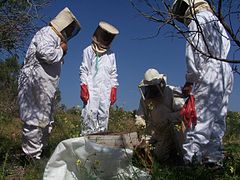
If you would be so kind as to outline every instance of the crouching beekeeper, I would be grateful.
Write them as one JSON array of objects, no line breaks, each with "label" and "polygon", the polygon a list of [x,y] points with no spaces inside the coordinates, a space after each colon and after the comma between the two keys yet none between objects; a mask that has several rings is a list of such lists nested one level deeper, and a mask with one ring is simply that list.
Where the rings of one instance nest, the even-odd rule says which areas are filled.
[{"label": "crouching beekeeper", "polygon": [[92,44],[85,48],[83,52],[83,59],[82,63],[80,67],[80,77],[81,83],[80,85],[81,89],[80,96],[83,102],[84,107],[83,107],[81,116],[83,122],[81,135],[83,135],[106,131],[108,127],[109,107],[115,103],[116,99],[118,82],[117,79],[118,74],[117,73],[115,54],[110,48],[111,43],[115,37],[119,32],[116,28],[107,22],[101,21],[98,26],[93,35],[92,40]]},{"label": "crouching beekeeper", "polygon": [[182,152],[181,150],[182,138],[183,137],[181,128],[182,124],[181,122],[180,111],[184,103],[184,101],[181,95],[181,89],[180,91],[175,87],[170,86],[166,85],[166,77],[164,74],[160,74],[156,69],[149,69],[145,72],[144,79],[140,82],[139,87],[142,96],[140,102],[136,117],[136,124],[138,128],[145,128],[147,135],[150,135],[150,141],[149,141],[153,148],[153,155],[157,158],[159,162],[166,163],[177,162],[175,161],[180,160]]},{"label": "crouching beekeeper", "polygon": [[19,91],[18,96],[20,112],[20,117],[23,122],[22,139],[22,149],[25,154],[36,159],[40,159],[43,147],[47,142],[47,138],[51,130],[53,119],[53,109],[55,92],[58,86],[63,58],[67,51],[67,41],[77,34],[80,29],[80,25],[78,21],[69,9],[65,8],[48,24],[50,25],[44,27],[37,32],[33,38],[27,52],[21,72],[18,80],[19,84],[18,89]]}]

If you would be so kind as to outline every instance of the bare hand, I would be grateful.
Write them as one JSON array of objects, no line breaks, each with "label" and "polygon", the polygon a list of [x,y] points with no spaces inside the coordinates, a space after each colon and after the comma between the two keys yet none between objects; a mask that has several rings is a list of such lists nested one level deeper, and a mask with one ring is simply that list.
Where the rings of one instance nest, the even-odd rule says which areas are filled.
[{"label": "bare hand", "polygon": [[67,52],[68,48],[67,43],[62,41],[60,44],[61,47],[63,51],[63,55],[65,55]]}]

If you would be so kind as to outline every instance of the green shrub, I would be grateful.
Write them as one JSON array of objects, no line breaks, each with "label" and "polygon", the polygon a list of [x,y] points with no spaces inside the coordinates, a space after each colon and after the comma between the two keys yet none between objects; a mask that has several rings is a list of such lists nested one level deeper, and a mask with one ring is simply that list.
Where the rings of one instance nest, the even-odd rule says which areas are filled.
[{"label": "green shrub", "polygon": [[109,131],[112,132],[132,132],[136,131],[135,123],[134,114],[133,112],[125,111],[123,109],[119,108],[110,108],[109,123]]},{"label": "green shrub", "polygon": [[[18,155],[21,151],[21,130],[22,122],[17,118],[12,118],[12,115],[6,114],[0,116],[0,178],[4,179],[4,178],[19,171],[19,166],[24,169],[23,179],[41,179],[43,174],[44,169],[49,157],[50,157],[58,143],[66,139],[79,136],[81,127],[81,119],[80,117],[81,111],[79,107],[74,107],[70,109],[62,108],[58,108],[54,116],[55,117],[55,121],[53,130],[49,140],[49,145],[44,153],[44,157],[39,161],[24,165],[20,164]],[[240,156],[239,125],[240,113],[234,112],[229,112],[226,120],[227,126],[226,134],[224,138],[225,152],[226,157],[224,163],[224,168],[221,172],[212,170],[200,165],[195,165],[191,167],[181,166],[164,166],[155,161],[152,166],[142,166],[143,163],[135,163],[135,165],[144,170],[151,172],[153,179],[167,179],[171,180],[178,179],[220,179],[240,179]],[[110,108],[109,129],[110,132],[133,132],[137,130],[134,125],[135,121],[133,112],[124,110],[120,108]]]}]

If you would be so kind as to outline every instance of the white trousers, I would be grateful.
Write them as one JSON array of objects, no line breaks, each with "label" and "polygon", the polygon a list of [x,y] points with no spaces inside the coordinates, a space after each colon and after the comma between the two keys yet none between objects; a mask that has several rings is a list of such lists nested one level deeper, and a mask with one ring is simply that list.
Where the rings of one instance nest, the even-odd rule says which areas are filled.
[{"label": "white trousers", "polygon": [[82,120],[83,118],[82,125],[82,129],[81,136],[84,135],[100,132],[104,132],[107,131],[108,127],[109,114],[109,110],[107,109],[104,110],[106,111],[96,110],[95,112],[91,111],[88,111],[84,109],[82,111]]},{"label": "white trousers", "polygon": [[191,128],[186,131],[186,138],[183,147],[184,153],[185,151],[184,160],[187,162],[192,162],[194,157],[197,162],[211,162],[219,164],[222,164],[224,157],[222,140],[225,133],[226,128],[226,124],[225,120],[227,115],[227,106],[229,101],[229,97],[231,93],[233,85],[233,76],[230,68],[225,68],[222,75],[216,72],[212,73],[209,73],[209,77],[212,79],[210,84],[196,84],[195,88],[193,92],[195,99],[197,115],[197,126]]},{"label": "white trousers", "polygon": [[52,129],[52,123],[51,123],[44,128],[39,127],[31,125],[26,125],[28,124],[24,123],[22,131],[22,149],[25,154],[30,156],[36,159],[40,159],[41,153],[42,153],[42,149],[47,146],[48,137]]}]

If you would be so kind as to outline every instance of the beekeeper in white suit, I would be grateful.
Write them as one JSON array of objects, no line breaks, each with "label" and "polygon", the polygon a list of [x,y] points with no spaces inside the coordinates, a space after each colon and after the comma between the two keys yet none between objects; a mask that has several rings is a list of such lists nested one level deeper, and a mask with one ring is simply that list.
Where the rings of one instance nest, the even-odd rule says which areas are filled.
[{"label": "beekeeper in white suit", "polygon": [[50,22],[48,26],[44,27],[37,32],[33,38],[27,52],[22,69],[21,70],[19,78],[19,91],[18,96],[20,112],[20,117],[24,123],[23,125],[22,138],[22,149],[24,153],[36,159],[40,159],[43,147],[46,143],[47,137],[51,130],[53,119],[53,105],[54,97],[58,84],[64,55],[67,53],[67,41],[77,34],[80,29],[80,25],[78,21],[68,8],[65,8]]},{"label": "beekeeper in white suit", "polygon": [[81,115],[83,123],[81,135],[89,134],[99,132],[103,132],[107,130],[108,126],[109,111],[109,107],[115,103],[118,83],[117,78],[117,71],[115,55],[110,48],[111,43],[114,38],[119,32],[116,28],[107,22],[101,21],[98,26],[93,35],[92,40],[92,44],[85,48],[83,52],[83,60],[80,69],[81,91],[80,96],[84,104]]},{"label": "beekeeper in white suit", "polygon": [[186,49],[186,61],[187,65],[186,82],[183,89],[183,92],[187,97],[191,91],[195,98],[197,117],[197,126],[187,129],[186,140],[183,146],[184,152],[184,159],[186,163],[190,163],[196,160],[196,162],[216,165],[220,167],[224,158],[222,146],[222,140],[226,128],[225,121],[229,96],[232,90],[233,84],[233,75],[231,67],[228,63],[204,56],[201,52],[219,58],[226,59],[230,48],[230,42],[227,34],[223,26],[218,19],[213,13],[208,3],[203,0],[176,0],[173,5],[173,12],[179,21],[184,23],[189,29],[189,34]]},{"label": "beekeeper in white suit", "polygon": [[184,100],[181,96],[181,91],[176,87],[170,86],[165,83],[167,83],[166,79],[167,79],[166,75],[160,73],[155,69],[149,69],[145,72],[144,79],[139,83],[139,88],[142,96],[140,101],[139,108],[136,115],[136,120],[135,124],[140,128],[141,127],[146,128],[146,132],[151,136],[150,142],[154,148],[154,154],[160,162],[165,163],[171,163],[179,159],[181,154],[181,136],[180,138],[182,132],[178,132],[175,125],[181,126],[182,119],[180,116],[180,110],[184,104]]}]

